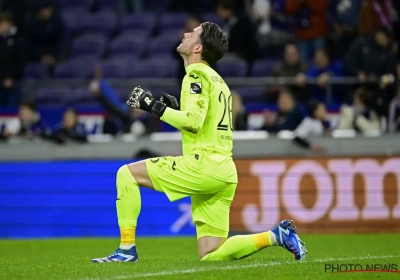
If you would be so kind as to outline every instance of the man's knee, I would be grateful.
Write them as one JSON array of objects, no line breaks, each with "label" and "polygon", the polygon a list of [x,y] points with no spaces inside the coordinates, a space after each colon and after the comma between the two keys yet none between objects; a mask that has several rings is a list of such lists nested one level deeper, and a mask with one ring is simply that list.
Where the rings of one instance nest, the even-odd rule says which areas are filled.
[{"label": "man's knee", "polygon": [[150,188],[154,188],[151,180],[149,176],[147,170],[146,163],[144,160],[126,165],[130,173],[130,174],[139,185],[145,187]]},{"label": "man's knee", "polygon": [[209,236],[203,236],[205,237],[200,237],[198,240],[198,254],[200,259],[204,258],[208,254],[213,252],[219,248],[226,239],[226,238],[221,237]]}]

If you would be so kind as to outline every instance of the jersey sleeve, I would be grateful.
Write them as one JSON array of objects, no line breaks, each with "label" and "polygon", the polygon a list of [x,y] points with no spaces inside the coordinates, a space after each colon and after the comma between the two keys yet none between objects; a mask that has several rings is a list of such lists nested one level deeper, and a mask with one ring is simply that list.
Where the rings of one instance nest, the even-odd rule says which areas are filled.
[{"label": "jersey sleeve", "polygon": [[209,103],[209,93],[211,84],[206,76],[200,71],[193,70],[185,76],[182,84],[181,95],[181,111],[175,110],[168,107],[161,118],[161,120],[171,125],[180,130],[189,132],[196,134],[202,128],[208,111]]}]

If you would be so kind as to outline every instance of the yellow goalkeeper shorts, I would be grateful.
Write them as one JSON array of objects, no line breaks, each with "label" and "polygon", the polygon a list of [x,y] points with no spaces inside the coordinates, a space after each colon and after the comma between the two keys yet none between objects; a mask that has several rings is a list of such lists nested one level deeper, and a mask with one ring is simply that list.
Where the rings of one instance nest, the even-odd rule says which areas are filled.
[{"label": "yellow goalkeeper shorts", "polygon": [[225,172],[228,178],[233,173],[232,168],[236,169],[233,164],[225,164],[226,170],[217,163],[214,169],[212,165],[212,160],[208,160],[206,155],[196,154],[175,157],[171,156],[146,159],[146,165],[147,171],[155,189],[166,194],[170,201],[175,201],[190,196],[192,203],[192,217],[197,230],[198,238],[207,235],[204,230],[200,230],[200,225],[206,224],[223,232],[225,236],[220,236],[222,232],[209,231],[209,236],[227,237],[229,230],[229,220],[230,208],[236,189],[237,183],[232,183],[231,179],[227,179],[227,182],[211,177],[205,170],[213,170],[218,173],[219,178]]}]

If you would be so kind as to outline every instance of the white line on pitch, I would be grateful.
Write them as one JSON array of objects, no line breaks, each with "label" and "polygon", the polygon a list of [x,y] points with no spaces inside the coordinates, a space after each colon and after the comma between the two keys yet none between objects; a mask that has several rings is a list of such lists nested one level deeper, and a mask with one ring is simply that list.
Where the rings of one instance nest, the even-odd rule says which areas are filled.
[{"label": "white line on pitch", "polygon": [[[118,280],[138,278],[147,278],[159,276],[164,276],[182,274],[187,274],[203,272],[212,271],[217,271],[236,270],[257,267],[264,267],[284,265],[291,264],[299,264],[327,262],[338,261],[349,261],[371,259],[399,258],[399,255],[387,255],[385,256],[365,256],[349,258],[329,258],[310,260],[301,261],[297,262],[291,261],[276,262],[272,262],[249,264],[244,264],[232,265],[220,267],[210,267],[198,268],[179,270],[163,271],[157,272],[141,273],[129,275],[125,275],[115,276],[102,279],[109,280]],[[100,280],[100,278],[87,278],[83,280]],[[96,264],[99,265],[111,265],[106,263],[104,264]]]}]

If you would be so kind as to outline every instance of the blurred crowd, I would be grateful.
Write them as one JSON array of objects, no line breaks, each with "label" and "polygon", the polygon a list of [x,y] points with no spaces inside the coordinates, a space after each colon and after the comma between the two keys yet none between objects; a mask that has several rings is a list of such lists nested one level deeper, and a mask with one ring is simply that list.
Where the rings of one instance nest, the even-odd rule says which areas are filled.
[{"label": "blurred crowd", "polygon": [[[138,75],[159,72],[150,67],[148,59],[157,59],[163,70],[181,80],[185,73],[180,57],[174,50],[185,32],[190,31],[205,20],[216,21],[229,35],[229,51],[225,61],[243,61],[245,64],[221,64],[215,66],[223,77],[259,77],[292,78],[292,83],[267,84],[256,97],[258,103],[276,104],[276,110],[267,110],[263,112],[264,123],[260,129],[273,133],[292,131],[295,135],[295,141],[299,146],[319,150],[305,139],[310,135],[327,135],[334,129],[352,129],[360,133],[373,130],[396,132],[400,130],[400,91],[398,85],[400,74],[399,25],[400,1],[384,0],[211,0],[196,1],[178,0],[161,1],[150,0],[0,0],[0,107],[19,107],[19,119],[1,131],[0,138],[7,139],[13,135],[28,137],[40,136],[61,143],[71,139],[82,142],[87,141],[87,134],[79,123],[75,109],[68,109],[59,125],[50,128],[41,118],[37,100],[24,100],[21,91],[24,79],[47,79],[72,78],[92,81],[88,90],[95,102],[104,108],[106,115],[102,131],[106,134],[117,135],[122,132],[143,135],[160,130],[158,122],[143,112],[128,109],[118,93],[106,81],[112,78],[134,79]],[[233,110],[236,130],[248,130],[247,91],[233,89]],[[98,31],[113,43],[109,49],[100,47],[100,40],[91,45],[81,38],[84,26],[91,36]],[[330,104],[336,104],[340,112],[340,121],[333,126],[327,119],[326,107]],[[89,63],[92,58],[108,61],[115,56],[125,62],[109,68],[100,67],[98,61]],[[170,15],[169,19],[152,25],[152,13],[159,15]],[[332,83],[334,78],[354,77],[355,83]],[[165,56],[176,62],[176,72],[166,68]],[[117,21],[101,22],[100,14],[104,16],[111,11]],[[77,62],[78,66],[67,72],[63,66]],[[82,13],[80,17],[80,28],[73,19],[78,13]],[[97,16],[93,22],[85,21],[86,15]],[[138,71],[128,72],[133,66],[140,67]],[[82,47],[78,50],[77,46],[78,36]],[[169,40],[158,40],[162,34]],[[128,64],[133,55],[136,62]],[[31,71],[32,64],[36,66],[35,71]],[[87,65],[88,71],[82,72]],[[139,49],[140,41],[144,45]]]}]

